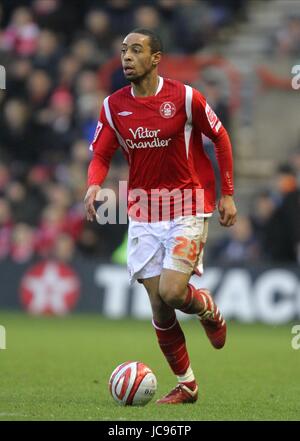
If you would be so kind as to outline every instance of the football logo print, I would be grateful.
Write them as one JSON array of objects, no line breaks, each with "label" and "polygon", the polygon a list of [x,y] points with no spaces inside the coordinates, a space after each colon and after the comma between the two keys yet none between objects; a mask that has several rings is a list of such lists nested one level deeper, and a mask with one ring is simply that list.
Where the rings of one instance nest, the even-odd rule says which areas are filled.
[{"label": "football logo print", "polygon": [[160,113],[162,117],[167,118],[171,118],[175,115],[176,111],[176,109],[175,105],[171,102],[164,102],[160,107]]}]

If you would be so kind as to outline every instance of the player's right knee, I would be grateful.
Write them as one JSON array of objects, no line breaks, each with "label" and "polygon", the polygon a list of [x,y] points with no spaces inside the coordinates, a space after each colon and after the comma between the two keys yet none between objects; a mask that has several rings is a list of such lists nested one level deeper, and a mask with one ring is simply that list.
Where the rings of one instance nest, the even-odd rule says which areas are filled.
[{"label": "player's right knee", "polygon": [[184,300],[185,288],[182,288],[181,284],[176,284],[168,285],[166,284],[160,287],[160,295],[164,302],[168,305],[174,308],[179,308],[182,304]]}]

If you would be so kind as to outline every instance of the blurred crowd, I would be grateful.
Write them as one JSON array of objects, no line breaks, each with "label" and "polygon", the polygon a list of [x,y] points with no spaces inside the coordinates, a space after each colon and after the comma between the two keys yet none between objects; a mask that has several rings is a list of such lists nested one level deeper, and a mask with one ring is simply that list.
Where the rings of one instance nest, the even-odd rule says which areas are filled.
[{"label": "blurred crowd", "polygon": [[[126,83],[118,68],[111,74],[109,84],[103,80],[103,73],[112,59],[119,56],[121,39],[134,27],[146,27],[158,32],[163,41],[165,51],[171,54],[192,54],[204,51],[220,39],[224,30],[247,18],[247,0],[162,0],[150,1],[108,0],[65,1],[61,0],[2,0],[0,6],[0,64],[6,67],[6,91],[0,91],[0,259],[9,258],[21,263],[36,257],[53,257],[67,262],[82,255],[107,262],[126,237],[127,225],[99,225],[85,222],[83,200],[86,190],[86,176],[90,155],[89,147],[97,122],[100,107],[105,96]],[[295,251],[274,249],[274,236],[282,238],[292,231],[292,226],[284,224],[285,203],[293,209],[292,194],[298,189],[292,185],[300,171],[299,156],[297,152],[298,170],[293,170],[294,160],[278,173],[277,191],[265,191],[257,196],[251,215],[240,220],[229,236],[216,244],[209,254],[210,258],[219,261],[244,261],[260,258],[275,259],[279,256],[295,260]],[[226,127],[230,130],[230,117],[228,109],[215,80],[204,81],[205,93]],[[105,187],[113,188],[118,195],[118,181],[127,178],[127,167],[120,153],[116,153]],[[290,184],[288,193],[280,186],[282,172]],[[291,45],[288,35],[279,34],[285,48]],[[288,248],[288,241],[284,241],[283,247]],[[293,24],[293,34],[298,35]]]},{"label": "blurred crowd", "polygon": [[[101,1],[87,0],[83,1],[41,0],[24,1],[3,0],[0,6],[0,64],[5,65],[7,74],[6,91],[0,95],[0,258],[10,258],[17,262],[25,262],[36,256],[58,258],[67,262],[79,254],[108,261],[126,234],[126,225],[115,225],[100,227],[96,224],[86,223],[82,204],[86,189],[86,174],[90,156],[88,146],[92,140],[103,98],[115,88],[122,87],[125,83],[122,74],[117,70],[111,85],[103,83],[101,74],[109,60],[119,55],[121,41],[128,31],[136,27],[144,27],[159,31],[166,51],[177,53],[193,53],[214,42],[222,28],[228,26],[244,14],[244,0],[186,1],[174,0],[140,1],[117,0]],[[117,190],[118,181],[127,178],[127,168],[120,153],[114,157],[110,173],[104,186]]]},{"label": "blurred crowd", "polygon": [[273,53],[280,56],[289,56],[293,57],[297,60],[300,55],[300,14],[295,14],[292,10],[290,15],[286,17],[280,28],[275,33],[271,38],[268,47],[269,52]]},{"label": "blurred crowd", "polygon": [[225,264],[256,264],[262,261],[268,263],[276,264],[289,263],[300,264],[300,148],[296,148],[289,156],[287,162],[279,165],[269,187],[263,189],[254,196],[253,205],[249,208],[249,212],[239,216],[238,221],[230,230],[227,235],[216,242],[210,251],[210,261]]}]

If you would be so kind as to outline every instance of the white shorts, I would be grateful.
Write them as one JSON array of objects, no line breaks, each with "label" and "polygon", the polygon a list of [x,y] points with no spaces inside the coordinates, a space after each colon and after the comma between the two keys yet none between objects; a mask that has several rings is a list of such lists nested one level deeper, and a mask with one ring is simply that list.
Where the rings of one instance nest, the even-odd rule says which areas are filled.
[{"label": "white shorts", "polygon": [[131,285],[135,280],[140,280],[160,275],[163,268],[175,270],[188,274],[194,272],[200,276],[203,272],[203,257],[204,245],[206,241],[208,232],[208,218],[192,216],[182,216],[168,221],[154,222],[152,223],[140,222],[129,219],[127,261],[130,281]]}]

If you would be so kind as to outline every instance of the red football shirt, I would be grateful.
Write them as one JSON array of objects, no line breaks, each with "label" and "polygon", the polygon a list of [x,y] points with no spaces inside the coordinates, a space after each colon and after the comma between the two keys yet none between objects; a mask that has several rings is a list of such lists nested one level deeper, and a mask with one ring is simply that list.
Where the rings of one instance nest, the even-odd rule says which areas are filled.
[{"label": "red football shirt", "polygon": [[[204,195],[202,215],[210,216],[215,207],[215,179],[212,165],[203,148],[202,133],[209,137],[215,145],[221,176],[222,194],[233,194],[233,172],[231,144],[227,132],[200,92],[177,81],[159,77],[159,83],[155,96],[135,97],[131,86],[124,87],[105,99],[101,111],[99,120],[91,147],[94,153],[88,171],[88,185],[97,184],[101,185],[106,177],[111,159],[117,148],[121,147],[129,164],[129,175],[128,190],[141,189],[149,195],[149,200],[157,199],[156,191],[164,189],[170,192],[174,190],[183,192],[189,188],[193,195],[190,203],[194,214],[198,214],[195,196],[196,189],[202,189]],[[129,199],[129,211],[134,202]],[[171,217],[174,216],[174,207],[171,207]]]}]

